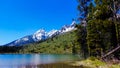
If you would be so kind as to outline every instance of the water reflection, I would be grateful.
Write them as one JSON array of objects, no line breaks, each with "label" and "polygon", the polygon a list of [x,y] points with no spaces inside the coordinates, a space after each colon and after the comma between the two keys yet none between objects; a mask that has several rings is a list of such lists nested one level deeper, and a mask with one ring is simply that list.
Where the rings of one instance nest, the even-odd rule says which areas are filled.
[{"label": "water reflection", "polygon": [[68,61],[78,59],[78,56],[68,55],[58,55],[54,54],[56,55],[52,54],[53,55],[49,54],[1,54],[0,57],[0,68],[38,68],[36,66],[39,64],[56,63],[54,62]]}]

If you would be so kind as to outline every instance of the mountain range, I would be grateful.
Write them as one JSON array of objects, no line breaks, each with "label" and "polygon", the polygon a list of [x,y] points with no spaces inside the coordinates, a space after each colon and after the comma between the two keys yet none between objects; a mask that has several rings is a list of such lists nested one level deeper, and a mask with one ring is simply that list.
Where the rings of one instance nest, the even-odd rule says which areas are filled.
[{"label": "mountain range", "polygon": [[5,46],[19,46],[28,44],[37,42],[47,40],[45,39],[51,38],[64,33],[77,29],[75,28],[76,22],[74,21],[73,20],[72,24],[68,25],[64,25],[60,30],[52,30],[48,32],[47,32],[43,29],[41,29],[35,32],[34,34],[26,36],[16,40],[4,45]]}]

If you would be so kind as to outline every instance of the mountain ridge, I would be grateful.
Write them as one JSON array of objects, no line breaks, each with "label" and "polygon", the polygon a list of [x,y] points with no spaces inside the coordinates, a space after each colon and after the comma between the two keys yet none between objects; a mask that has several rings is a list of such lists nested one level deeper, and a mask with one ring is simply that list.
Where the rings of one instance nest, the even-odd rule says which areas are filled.
[{"label": "mountain ridge", "polygon": [[55,36],[61,34],[68,32],[72,30],[73,30],[77,29],[75,27],[76,23],[74,20],[71,25],[65,25],[59,30],[55,30],[55,29],[48,32],[47,32],[43,29],[41,29],[35,32],[34,34],[25,36],[19,39],[13,41],[7,44],[3,45],[4,46],[19,46],[28,44],[37,42],[42,41]]}]

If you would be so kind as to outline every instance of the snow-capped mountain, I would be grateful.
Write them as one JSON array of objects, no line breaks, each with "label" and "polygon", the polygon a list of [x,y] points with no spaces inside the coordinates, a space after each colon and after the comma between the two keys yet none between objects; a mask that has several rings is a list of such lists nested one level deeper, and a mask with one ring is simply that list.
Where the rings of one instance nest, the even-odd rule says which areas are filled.
[{"label": "snow-capped mountain", "polygon": [[22,38],[16,40],[5,45],[6,46],[18,46],[30,43],[34,43],[35,42],[32,37],[32,35],[27,35],[29,36],[26,36]]},{"label": "snow-capped mountain", "polygon": [[49,38],[54,37],[57,35],[58,35],[68,32],[72,30],[73,30],[77,29],[75,28],[75,24],[76,24],[74,20],[71,25],[65,25],[59,30],[52,30],[48,32],[47,32],[43,29],[41,29],[37,31],[32,35],[29,35],[22,38],[16,40],[5,45],[6,46],[18,46],[27,44],[41,41],[45,40]]},{"label": "snow-capped mountain", "polygon": [[76,22],[74,20],[71,25],[64,25],[60,31],[62,33],[68,32],[75,29],[75,26]]},{"label": "snow-capped mountain", "polygon": [[45,30],[41,29],[39,30],[33,34],[32,39],[33,37],[33,40],[37,42],[38,41],[47,39],[47,32],[46,34]]},{"label": "snow-capped mountain", "polygon": [[59,34],[60,34],[59,30],[52,30],[48,32],[47,35],[48,38],[53,37]]}]

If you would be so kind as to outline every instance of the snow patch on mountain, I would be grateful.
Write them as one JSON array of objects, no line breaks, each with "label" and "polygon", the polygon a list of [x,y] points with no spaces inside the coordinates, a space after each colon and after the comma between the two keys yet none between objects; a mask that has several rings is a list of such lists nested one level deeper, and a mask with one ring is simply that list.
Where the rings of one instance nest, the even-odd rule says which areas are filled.
[{"label": "snow patch on mountain", "polygon": [[74,20],[71,25],[64,25],[61,30],[61,33],[69,32],[69,31],[77,29],[75,28],[76,22]]},{"label": "snow patch on mountain", "polygon": [[47,37],[47,32],[46,34],[45,30],[41,29],[39,30],[33,34],[33,37],[32,37],[35,42],[36,40],[36,42],[41,40],[45,40]]},{"label": "snow patch on mountain", "polygon": [[52,30],[47,33],[47,37],[49,38],[59,34],[59,31],[57,30],[53,30],[55,29]]}]

